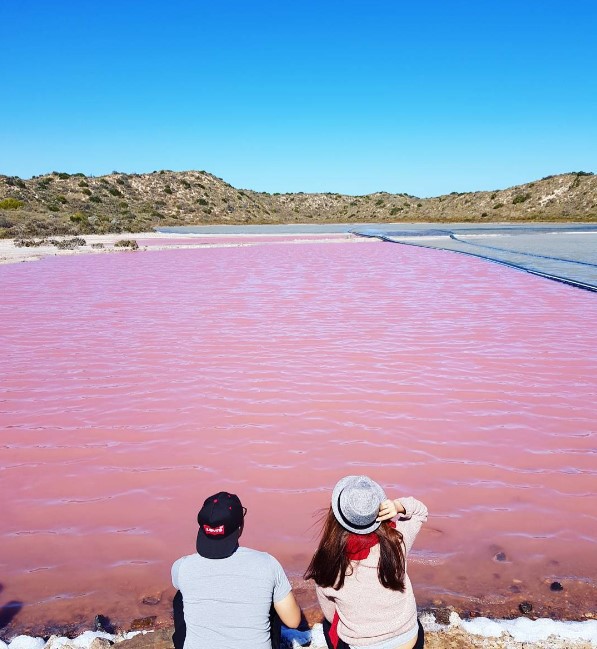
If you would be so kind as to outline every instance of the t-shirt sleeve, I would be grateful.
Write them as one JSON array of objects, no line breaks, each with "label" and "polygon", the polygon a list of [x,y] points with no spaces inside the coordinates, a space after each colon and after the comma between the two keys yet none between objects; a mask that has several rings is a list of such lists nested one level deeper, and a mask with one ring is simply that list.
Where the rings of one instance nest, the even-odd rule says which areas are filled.
[{"label": "t-shirt sleeve", "polygon": [[171,572],[172,584],[178,591],[179,587],[179,582],[178,578],[179,574],[179,569],[183,559],[179,558],[172,566]]},{"label": "t-shirt sleeve", "polygon": [[290,583],[281,565],[275,558],[270,556],[274,579],[273,580],[274,584],[273,589],[273,602],[276,603],[282,600],[291,592],[292,588]]}]

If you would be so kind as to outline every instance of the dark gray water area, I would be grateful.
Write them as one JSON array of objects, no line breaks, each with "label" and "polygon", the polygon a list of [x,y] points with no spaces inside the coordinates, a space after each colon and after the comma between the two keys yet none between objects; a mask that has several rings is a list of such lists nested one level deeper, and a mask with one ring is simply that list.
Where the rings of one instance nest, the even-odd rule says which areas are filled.
[{"label": "dark gray water area", "polygon": [[351,232],[363,236],[378,238],[391,243],[441,249],[483,258],[489,261],[508,265],[530,273],[543,276],[581,288],[597,291],[597,224],[560,223],[514,224],[427,223],[365,223],[361,224],[303,224],[242,226],[236,225],[173,227],[158,228],[158,232],[184,234],[315,234]]}]

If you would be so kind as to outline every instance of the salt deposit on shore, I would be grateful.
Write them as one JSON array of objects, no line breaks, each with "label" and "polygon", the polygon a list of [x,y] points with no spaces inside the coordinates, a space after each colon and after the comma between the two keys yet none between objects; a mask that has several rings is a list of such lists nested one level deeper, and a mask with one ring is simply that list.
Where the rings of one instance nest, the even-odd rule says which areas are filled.
[{"label": "salt deposit on shore", "polygon": [[[421,619],[426,635],[426,648],[439,649],[447,647],[459,649],[588,649],[597,646],[597,620],[579,622],[569,621],[556,621],[546,618],[534,620],[522,617],[511,620],[491,620],[487,618],[462,619],[452,611],[448,625],[438,624],[432,613],[422,613]],[[0,640],[0,649],[107,649],[113,644],[118,644],[118,649],[171,649],[172,629],[161,629],[157,631],[136,631],[118,634],[112,634],[101,631],[87,631],[73,639],[53,635],[48,640],[23,635],[17,636],[7,643]],[[312,629],[303,631],[283,629],[283,649],[297,649],[304,646],[313,649],[327,649],[321,625],[316,623]]]},{"label": "salt deposit on shore", "polygon": [[[0,239],[0,264],[5,264],[34,261],[53,256],[64,256],[86,254],[101,254],[131,251],[128,247],[115,247],[116,242],[123,240],[169,240],[168,245],[139,245],[139,250],[153,250],[206,248],[217,247],[233,247],[271,243],[328,243],[332,242],[343,243],[362,243],[368,240],[346,233],[310,234],[287,235],[289,233],[273,234],[252,234],[250,238],[260,238],[264,241],[245,241],[247,234],[203,234],[197,237],[197,243],[188,243],[195,235],[152,232],[128,234],[83,235],[86,245],[69,250],[62,250],[49,243],[36,247],[16,246],[14,239]],[[73,238],[56,236],[50,239],[60,241]]]}]

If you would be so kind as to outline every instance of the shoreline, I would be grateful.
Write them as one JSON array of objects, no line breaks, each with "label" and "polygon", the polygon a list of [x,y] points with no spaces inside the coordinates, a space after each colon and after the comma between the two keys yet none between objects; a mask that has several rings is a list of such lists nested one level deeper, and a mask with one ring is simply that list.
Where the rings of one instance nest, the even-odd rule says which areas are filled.
[{"label": "shoreline", "polygon": [[[270,234],[258,233],[247,235],[246,233],[214,234],[202,234],[150,232],[96,235],[83,235],[79,238],[86,240],[86,245],[77,246],[73,249],[62,250],[49,243],[40,246],[20,247],[15,245],[15,239],[0,239],[0,265],[38,261],[50,257],[139,252],[190,249],[201,249],[219,247],[242,247],[256,245],[266,245],[270,243],[301,244],[310,243],[362,243],[371,241],[346,232],[312,233],[274,233]],[[167,245],[139,245],[137,249],[114,246],[118,242],[124,240],[140,241],[151,240],[171,240]],[[52,240],[67,241],[73,238],[69,236],[55,236]],[[188,239],[197,238],[197,243],[188,243]],[[245,241],[249,237],[263,240],[257,241]],[[222,241],[227,239],[238,239],[238,241]],[[40,240],[39,236],[31,239]]]},{"label": "shoreline", "polygon": [[[421,610],[418,615],[425,632],[425,644],[428,649],[439,649],[447,647],[451,649],[588,649],[597,646],[597,620],[566,621],[543,618],[532,620],[526,617],[519,617],[511,619],[478,617],[474,618],[461,618],[454,610],[448,613],[426,610]],[[133,621],[131,631],[105,631],[96,621],[96,631],[87,630],[77,634],[68,634],[67,630],[54,629],[52,634],[34,636],[22,634],[3,638],[0,630],[0,649],[107,649],[113,645],[118,645],[118,649],[173,649],[172,634],[174,630],[173,625],[149,627],[151,617]],[[283,628],[282,649],[295,649],[306,645],[312,649],[326,649],[321,623],[317,622],[296,630]]]}]

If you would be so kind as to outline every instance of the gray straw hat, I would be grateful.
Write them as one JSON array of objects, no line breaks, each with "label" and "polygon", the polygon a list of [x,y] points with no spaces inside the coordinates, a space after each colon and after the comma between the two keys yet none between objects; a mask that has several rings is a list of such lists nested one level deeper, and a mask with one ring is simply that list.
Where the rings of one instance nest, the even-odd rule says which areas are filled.
[{"label": "gray straw hat", "polygon": [[348,476],[341,479],[334,488],[332,495],[332,510],[338,522],[348,531],[358,534],[366,534],[374,531],[382,524],[376,521],[382,501],[386,500],[386,494],[380,485],[366,476]]}]

